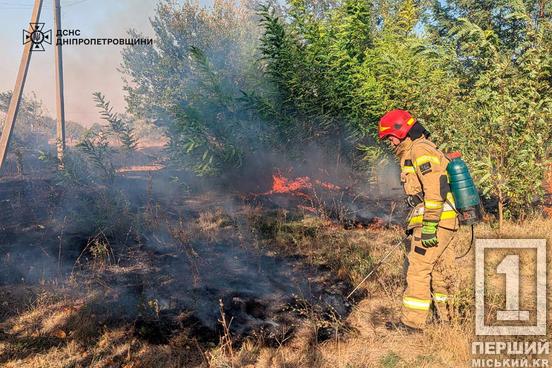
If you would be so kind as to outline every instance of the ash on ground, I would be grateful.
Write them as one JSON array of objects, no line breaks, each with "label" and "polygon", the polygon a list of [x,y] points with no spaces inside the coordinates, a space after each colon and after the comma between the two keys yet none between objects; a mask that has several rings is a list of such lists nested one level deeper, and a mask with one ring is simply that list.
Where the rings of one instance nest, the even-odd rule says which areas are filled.
[{"label": "ash on ground", "polygon": [[[340,279],[327,267],[311,265],[301,256],[279,255],[258,246],[242,224],[231,215],[239,212],[239,203],[226,197],[222,199],[208,193],[191,193],[179,183],[170,183],[164,178],[155,178],[150,175],[121,176],[110,189],[84,188],[61,189],[51,177],[30,179],[3,179],[0,183],[0,197],[5,209],[1,214],[0,251],[1,262],[0,285],[25,285],[66,291],[68,295],[77,295],[86,300],[86,308],[80,308],[86,317],[99,325],[128,325],[130,334],[156,344],[167,344],[173,334],[186,329],[197,341],[217,343],[222,332],[222,313],[234,339],[238,342],[249,336],[256,336],[270,345],[284,342],[305,319],[316,320],[320,325],[318,338],[323,339],[335,334],[335,326],[343,327],[342,320],[350,313],[351,306],[345,297],[352,288],[348,282]],[[223,212],[211,217],[204,215],[221,208]],[[2,320],[10,315],[2,310]]]}]

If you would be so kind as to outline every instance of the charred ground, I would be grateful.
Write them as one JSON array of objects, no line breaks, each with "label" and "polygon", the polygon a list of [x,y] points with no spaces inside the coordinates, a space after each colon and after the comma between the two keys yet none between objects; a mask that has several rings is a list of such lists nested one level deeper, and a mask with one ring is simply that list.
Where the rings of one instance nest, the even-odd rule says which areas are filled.
[{"label": "charred ground", "polygon": [[[170,345],[183,340],[195,362],[201,364],[204,350],[229,338],[232,349],[239,347],[244,341],[253,339],[263,346],[279,346],[286,343],[307,320],[316,322],[316,339],[320,341],[340,335],[349,329],[346,318],[357,299],[347,300],[345,296],[352,290],[353,280],[344,269],[352,266],[362,273],[372,264],[368,253],[361,264],[340,254],[343,241],[328,238],[316,245],[318,221],[325,221],[324,226],[340,228],[381,227],[386,221],[366,214],[358,215],[351,205],[370,200],[354,198],[350,191],[314,180],[308,185],[292,185],[274,190],[272,180],[259,192],[229,192],[207,182],[185,182],[168,169],[141,168],[120,172],[109,185],[60,185],[61,178],[51,166],[45,165],[31,175],[5,177],[0,182],[0,200],[5,208],[1,215],[0,252],[1,259],[0,284],[7,297],[1,308],[2,339],[13,345],[23,344],[28,355],[76,341],[85,345],[100,338],[102,329],[123,329],[123,339],[136,339],[153,345]],[[47,301],[52,313],[67,314],[50,329],[39,326],[41,318],[37,317],[34,336],[28,337],[26,329],[17,330],[12,322],[20,313],[22,300],[27,300],[27,309]],[[0,362],[7,362],[21,353],[7,349],[0,356]],[[369,208],[384,215],[387,203],[374,201]],[[307,248],[296,240],[307,237],[314,241]],[[77,364],[89,365],[90,356]],[[298,225],[310,219],[312,227]]]},{"label": "charred ground", "polygon": [[[457,322],[451,327],[431,329],[408,340],[384,329],[384,321],[397,316],[403,284],[401,251],[394,254],[349,302],[345,296],[404,233],[395,224],[401,216],[401,204],[389,198],[378,197],[377,193],[354,194],[352,187],[321,177],[300,175],[277,169],[260,185],[247,192],[233,190],[231,185],[198,181],[168,168],[140,151],[128,165],[119,167],[113,180],[70,185],[50,163],[35,163],[32,172],[6,174],[0,181],[1,220],[0,243],[0,291],[4,295],[0,309],[0,365],[38,367],[85,366],[110,367],[234,367],[435,366],[461,366],[467,358],[472,322],[471,257],[457,261],[456,280],[460,291],[456,304]],[[550,220],[536,219],[509,227],[501,233],[485,224],[475,229],[480,237],[518,236],[524,232],[545,237],[550,235]],[[469,244],[469,234],[465,230],[460,232],[454,251],[461,255]],[[400,354],[407,349],[409,357]]]}]

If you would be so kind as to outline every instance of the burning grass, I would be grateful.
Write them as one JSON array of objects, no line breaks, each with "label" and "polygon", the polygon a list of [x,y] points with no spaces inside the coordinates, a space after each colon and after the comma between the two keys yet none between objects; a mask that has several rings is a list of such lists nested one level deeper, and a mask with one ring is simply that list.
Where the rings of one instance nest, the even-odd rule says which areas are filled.
[{"label": "burning grass", "polygon": [[[397,318],[403,286],[402,252],[396,251],[349,302],[344,297],[403,234],[400,227],[382,219],[392,219],[395,207],[381,202],[377,221],[369,226],[349,227],[326,214],[334,198],[321,193],[337,194],[345,207],[353,205],[337,187],[324,188],[315,180],[290,192],[263,193],[265,198],[231,198],[206,190],[194,191],[150,173],[142,177],[134,175],[116,181],[112,188],[61,190],[47,180],[0,183],[0,192],[9,210],[3,213],[1,294],[5,296],[0,305],[0,365],[8,367],[272,367],[464,367],[469,358],[469,344],[473,338],[472,254],[456,262],[455,279],[459,288],[454,326],[431,326],[424,334],[409,336],[383,329],[384,321]],[[501,233],[487,224],[476,227],[478,237],[545,237],[550,239],[552,220],[537,218],[505,227]],[[457,255],[468,247],[469,233],[462,229],[455,244]],[[299,207],[310,201],[316,212]],[[289,200],[275,204],[274,197]],[[292,194],[299,189],[304,195]]]},{"label": "burning grass", "polygon": [[[132,313],[128,308],[114,314],[114,306],[120,303],[120,291],[110,279],[91,278],[81,275],[74,280],[80,288],[64,288],[65,293],[47,286],[27,288],[4,286],[3,294],[12,296],[3,308],[2,339],[0,347],[0,360],[6,367],[59,367],[63,366],[130,367],[191,367],[196,366],[231,367],[406,367],[465,366],[470,357],[469,345],[473,337],[470,293],[472,261],[471,255],[458,261],[456,274],[459,286],[465,290],[464,312],[453,326],[433,326],[423,334],[406,337],[399,333],[386,331],[382,326],[386,320],[397,316],[402,286],[401,255],[398,251],[365,286],[363,298],[347,318],[324,318],[308,305],[297,305],[304,317],[291,336],[284,330],[269,343],[260,336],[251,335],[235,346],[236,335],[230,331],[218,330],[213,339],[201,340],[201,331],[184,315],[179,316],[182,325],[174,325],[158,307],[165,302],[154,298],[142,300],[142,316],[156,316],[152,318],[128,318]],[[282,255],[300,252],[308,263],[323,264],[332,271],[355,282],[363,275],[364,269],[359,266],[368,254],[377,260],[399,235],[397,229],[369,230],[347,230],[311,217],[290,220],[281,213],[261,214],[258,209],[249,208],[231,218],[220,209],[205,214],[199,218],[212,218],[211,223],[219,223],[217,234],[210,225],[207,229],[209,238],[222,236],[225,228],[239,226],[240,221],[257,217],[254,228],[263,229],[260,221],[272,223],[278,230],[270,230],[276,242],[270,242],[268,236],[259,238],[257,247]],[[550,238],[552,227],[550,220],[532,219],[523,225],[511,224],[500,233],[486,225],[478,227],[477,234],[482,237],[541,236]],[[224,301],[226,324],[232,326],[232,308],[242,308],[235,296]],[[108,265],[103,272],[121,275],[138,266]],[[468,232],[463,230],[456,245],[458,254],[467,245]],[[252,310],[260,306],[243,302],[243,308]],[[336,258],[338,254],[350,259],[350,264]],[[163,331],[173,329],[177,331],[170,334]],[[219,336],[226,336],[218,345]],[[321,330],[329,334],[322,337]],[[166,337],[156,341],[158,335]]]},{"label": "burning grass", "polygon": [[[347,316],[350,306],[342,296],[351,288],[349,283],[336,277],[318,264],[307,262],[303,254],[269,250],[269,239],[262,239],[251,224],[252,209],[247,205],[236,206],[236,201],[210,193],[184,195],[177,187],[178,197],[168,198],[164,187],[161,196],[155,189],[161,182],[153,183],[151,175],[140,180],[119,178],[111,187],[59,189],[46,180],[40,183],[40,191],[24,190],[32,183],[26,182],[17,193],[5,193],[5,201],[11,205],[11,210],[4,214],[7,244],[2,247],[5,293],[29,287],[30,306],[22,310],[5,308],[1,324],[4,340],[0,353],[0,363],[9,365],[46,366],[69,365],[78,366],[121,366],[129,362],[151,366],[139,352],[149,345],[148,353],[162,346],[168,351],[167,366],[181,366],[184,360],[196,365],[207,362],[208,350],[216,346],[221,335],[226,337],[224,355],[251,340],[268,347],[283,344],[305,320],[316,317],[320,322],[319,339],[325,338],[334,321]],[[171,348],[180,349],[186,340],[185,350],[173,357]],[[25,216],[32,207],[36,215],[30,219]],[[17,188],[5,182],[3,188]],[[36,229],[47,231],[48,237]]]}]

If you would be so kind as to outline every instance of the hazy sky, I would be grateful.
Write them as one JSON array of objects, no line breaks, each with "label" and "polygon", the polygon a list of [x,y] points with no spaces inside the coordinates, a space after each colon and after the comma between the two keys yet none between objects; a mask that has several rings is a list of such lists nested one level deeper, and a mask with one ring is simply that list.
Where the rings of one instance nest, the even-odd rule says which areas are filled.
[{"label": "hazy sky", "polygon": [[[65,87],[66,119],[89,125],[99,120],[97,110],[92,99],[92,92],[102,91],[118,110],[124,110],[124,101],[122,77],[116,69],[121,61],[121,46],[76,46],[70,45],[63,48]],[[104,38],[125,37],[128,28],[134,28],[148,37],[154,36],[148,19],[153,16],[158,0],[61,0],[62,8],[62,28],[81,30],[81,37]],[[0,91],[13,90],[23,48],[22,39],[22,30],[28,28],[34,0],[0,0],[0,83]],[[55,116],[54,45],[46,45],[44,52],[33,52],[25,89],[25,94],[35,93],[41,99],[48,114]],[[45,29],[53,29],[53,0],[45,0],[40,21],[45,23]],[[201,4],[211,4],[213,0],[201,0]]]}]

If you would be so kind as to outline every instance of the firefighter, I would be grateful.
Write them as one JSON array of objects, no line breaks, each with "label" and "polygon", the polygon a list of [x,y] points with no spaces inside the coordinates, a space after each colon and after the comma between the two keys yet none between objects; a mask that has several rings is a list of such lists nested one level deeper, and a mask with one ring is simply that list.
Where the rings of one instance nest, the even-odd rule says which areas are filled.
[{"label": "firefighter", "polygon": [[411,333],[420,331],[424,328],[430,312],[433,311],[439,321],[446,323],[450,321],[449,296],[451,292],[450,288],[452,283],[446,271],[451,269],[454,259],[453,248],[449,246],[459,226],[453,199],[448,182],[446,169],[449,161],[443,153],[428,139],[429,133],[409,112],[402,110],[393,110],[382,116],[379,125],[379,138],[388,140],[394,152],[400,161],[401,179],[407,198],[408,205],[412,208],[407,220],[407,233],[411,234],[411,240],[407,250],[408,265],[406,274],[407,286],[403,295],[401,317],[400,322],[386,322],[387,329],[396,329]]}]

